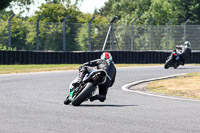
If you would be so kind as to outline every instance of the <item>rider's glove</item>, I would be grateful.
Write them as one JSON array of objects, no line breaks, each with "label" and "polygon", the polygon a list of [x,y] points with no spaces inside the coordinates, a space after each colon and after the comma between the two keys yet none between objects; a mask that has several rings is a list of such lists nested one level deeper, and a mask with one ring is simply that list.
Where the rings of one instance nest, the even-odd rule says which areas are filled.
[{"label": "rider's glove", "polygon": [[85,66],[81,65],[79,68],[79,71]]},{"label": "rider's glove", "polygon": [[82,65],[84,66],[88,66],[89,64],[89,62],[87,62]]},{"label": "rider's glove", "polygon": [[89,62],[85,63],[79,67],[79,69],[80,71],[83,67],[88,66]]}]

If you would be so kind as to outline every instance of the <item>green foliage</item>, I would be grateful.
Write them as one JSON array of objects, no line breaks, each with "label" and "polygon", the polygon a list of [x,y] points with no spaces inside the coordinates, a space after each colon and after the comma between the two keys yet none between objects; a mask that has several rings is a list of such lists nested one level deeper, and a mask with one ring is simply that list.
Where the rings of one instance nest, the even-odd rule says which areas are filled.
[{"label": "green foliage", "polygon": [[[8,7],[12,10],[10,11],[12,11],[14,7],[15,5],[16,7],[16,5],[20,7],[21,10],[22,8],[25,9],[29,10],[28,5],[31,5],[29,4],[34,3],[34,0],[1,0],[0,4],[1,6],[0,7],[0,11],[6,10],[4,9]],[[12,1],[12,5],[11,3]]]},{"label": "green foliage", "polygon": [[170,2],[173,8],[173,11],[175,15],[174,19],[175,18],[177,22],[177,24],[179,24],[184,23],[189,17],[190,19],[189,23],[192,24],[199,24],[200,22],[200,4],[199,0],[175,0],[177,1],[172,1]]},{"label": "green foliage", "polygon": [[3,21],[7,21],[9,17],[10,17],[14,14],[13,13],[12,11],[4,11],[4,9],[1,13],[3,14],[0,14],[0,20]]},{"label": "green foliage", "polygon": [[[36,23],[39,16],[44,15],[40,21],[39,34],[39,50],[46,50],[61,51],[63,46],[63,21],[66,16],[70,16],[65,25],[66,33],[67,50],[86,50],[88,47],[88,25],[85,26],[77,23],[87,23],[94,16],[90,14],[85,14],[81,12],[77,9],[76,5],[70,5],[70,1],[66,3],[61,3],[55,4],[50,1],[46,4],[42,4],[39,8],[40,10],[35,13],[36,15],[28,18],[28,22],[25,22],[24,19],[17,15],[12,19],[11,27],[11,31],[12,47],[17,47],[17,50],[24,50],[22,49],[30,50],[34,50],[36,47]],[[8,40],[7,34],[9,34],[7,30],[8,26],[7,22],[4,24],[6,25],[1,27],[0,34],[7,36],[2,41],[7,42]],[[92,23],[104,23],[108,22],[106,18],[97,15]],[[12,11],[11,13],[6,12],[2,17],[5,22],[12,15]],[[91,37],[93,42],[98,41],[94,38],[98,35],[94,34],[96,35]],[[91,29],[92,35],[94,31],[94,28]],[[3,45],[7,45],[7,43],[3,43]],[[98,31],[101,30],[99,26]],[[6,29],[6,31],[2,29]],[[100,33],[102,32],[97,32]]]},{"label": "green foliage", "polygon": [[145,11],[143,15],[142,16],[142,17],[145,21],[146,24],[149,24],[154,18],[156,19],[154,23],[155,24],[161,25],[165,25],[171,18],[174,18],[171,5],[165,0],[152,0],[152,3],[149,9],[147,10],[149,11]]},{"label": "green foliage", "polygon": [[0,45],[0,50],[16,50],[16,48],[10,48],[1,44]]},{"label": "green foliage", "polygon": [[[200,23],[200,5],[199,7],[200,2],[196,0],[190,0],[192,1],[184,0],[173,0],[175,1],[169,0],[133,0],[135,1],[129,0],[110,0],[104,4],[106,5],[100,9],[95,11],[95,14],[99,14],[103,16],[119,16],[121,19],[116,22],[119,24],[125,24],[130,25],[130,24],[134,18],[138,18],[134,23],[134,25],[140,25],[140,28],[134,27],[134,49],[140,48],[140,50],[145,49],[149,49],[150,39],[150,33],[149,35],[150,29],[148,27],[154,18],[153,25],[162,25],[165,27],[165,31],[162,27],[161,31],[163,32],[159,32],[160,29],[155,29],[153,33],[152,32],[152,37],[156,38],[156,42],[153,38],[152,43],[152,49],[165,49],[167,48],[166,44],[167,40],[166,29],[166,24],[170,21],[168,20],[174,19],[169,25],[176,25],[183,24],[190,17],[190,23],[196,24]],[[122,50],[123,45],[127,44],[130,39],[126,36],[130,36],[130,32],[128,28],[125,32],[122,28],[118,27],[117,34],[117,39],[122,44],[118,44]],[[184,33],[179,33],[181,28],[178,30],[173,30],[173,32],[170,32],[169,40],[169,49],[173,49],[176,44],[180,44],[184,41],[183,38],[178,37],[172,38],[178,34],[182,34]],[[147,24],[147,27],[143,26]]]},{"label": "green foliage", "polygon": [[[25,49],[29,50],[28,46],[26,46],[26,37],[28,33],[28,31],[30,27],[28,27],[28,26],[24,20],[20,18],[17,15],[12,19],[11,24],[11,40],[12,44],[11,49],[15,49],[20,50]],[[0,26],[0,36],[1,38],[0,43],[2,46],[3,47],[7,47],[8,43],[8,22],[6,21],[1,21]],[[2,16],[6,18],[6,15],[5,14]],[[10,17],[9,15],[8,17]]]},{"label": "green foliage", "polygon": [[171,4],[168,1],[164,0],[133,0],[135,1],[129,0],[110,0],[104,4],[106,5],[98,11],[96,11],[96,14],[100,14],[104,16],[113,16],[117,15],[121,18],[119,22],[118,20],[118,23],[123,23],[130,24],[135,17],[140,18],[134,23],[136,24],[149,25],[150,22],[155,18],[156,18],[156,20],[154,24],[157,24],[162,25],[167,23],[170,19],[174,17],[173,15],[172,8]]},{"label": "green foliage", "polygon": [[[71,0],[44,0],[48,3],[51,3],[58,4],[66,2],[71,4]],[[74,6],[75,5],[77,5],[80,1],[84,1],[82,0],[75,0]]]},{"label": "green foliage", "polygon": [[5,51],[6,45],[4,44],[8,44],[8,35],[7,37],[8,33],[8,29],[7,31],[8,27],[8,23],[6,22],[1,22],[0,25],[0,49],[4,49]]},{"label": "green foliage", "polygon": [[[102,37],[104,40],[107,31],[108,29],[108,25],[104,25],[101,23],[108,23],[108,20],[106,18],[99,15],[95,15],[95,19],[92,21],[91,26],[91,30],[90,28],[91,33],[91,37],[92,49],[95,50],[99,50],[99,48],[97,48],[100,44],[100,46],[102,45],[103,47],[102,41],[103,43]],[[85,24],[81,24],[81,28],[78,31],[78,36],[75,40],[77,41],[80,46],[80,50],[85,51],[87,51],[89,46],[88,31],[89,33],[89,26],[88,22],[92,19],[93,16],[90,14],[82,14],[78,20],[82,23],[86,23]]]},{"label": "green foliage", "polygon": [[29,49],[27,45],[26,47],[26,38],[28,31],[28,26],[26,22],[22,19],[21,19],[16,16],[13,19],[12,23],[11,21],[11,31],[12,47],[16,47],[18,51],[19,50],[24,50]]},{"label": "green foliage", "polygon": [[13,2],[17,2],[21,4],[22,5],[30,5],[32,2],[33,4],[35,0],[12,0]]},{"label": "green foliage", "polygon": [[[62,23],[60,23],[56,25],[52,23],[46,24],[46,25],[42,22],[63,22],[64,18],[69,15],[70,17],[66,22],[66,37],[68,46],[67,50],[87,50],[88,48],[88,24],[83,25],[77,23],[79,23],[88,23],[93,16],[90,14],[85,14],[80,12],[75,6],[68,3],[66,5],[60,4],[48,3],[50,4],[42,4],[39,11],[36,12],[36,16],[31,17],[28,21],[31,22],[36,22],[40,15],[43,15],[43,18],[41,19],[40,32],[40,48],[42,49],[57,50],[62,50],[62,40],[63,36],[62,29]],[[94,21],[91,23],[104,23],[108,22],[106,18],[99,16],[101,15],[96,15]],[[91,32],[92,37],[92,41],[96,43],[98,39],[94,38],[98,35],[93,35]],[[29,37],[28,41],[29,43],[34,44],[35,40],[36,39],[30,39]],[[94,28],[90,29],[93,33],[94,29]],[[101,31],[100,26],[97,30]],[[35,36],[32,36],[32,38],[35,38]],[[72,24],[72,23],[76,23],[78,24]],[[30,34],[34,34],[30,32],[29,34]],[[27,36],[31,37],[31,35]]]},{"label": "green foliage", "polygon": [[170,19],[174,19],[173,20],[172,24],[179,24],[184,23],[188,18],[192,18],[191,19],[190,23],[196,24],[200,22],[200,13],[199,15],[200,9],[200,2],[197,0],[173,0],[169,1],[165,0],[133,0],[135,1],[129,0],[110,0],[104,4],[106,5],[100,9],[95,11],[95,14],[99,14],[103,16],[113,16],[117,15],[121,17],[120,21],[117,22],[119,23],[123,23],[130,24],[133,19],[137,17],[137,18],[141,18],[134,23],[136,24],[149,25],[150,22],[155,18],[156,18],[156,20],[154,24],[159,25],[165,25]]},{"label": "green foliage", "polygon": [[48,3],[50,4],[42,4],[39,8],[40,10],[35,12],[36,15],[28,19],[30,20],[27,21],[32,22],[36,22],[38,18],[42,15],[43,15],[43,17],[41,21],[44,22],[62,22],[63,20],[66,16],[70,16],[70,17],[67,22],[76,23],[77,23],[77,19],[79,15],[80,17],[81,12],[77,10],[75,6],[66,4],[66,8],[64,5],[60,4]]},{"label": "green foliage", "polygon": [[[79,18],[82,14],[79,10],[77,10],[76,6],[66,3],[65,5],[61,4],[48,3],[46,4],[42,4],[39,11],[35,12],[36,16],[31,17],[28,21],[31,22],[36,22],[39,17],[39,16],[43,15],[43,17],[40,22],[40,34],[39,39],[40,37],[40,43],[39,45],[41,50],[53,50],[60,51],[62,50],[63,40],[63,27],[62,23],[64,19],[68,16],[70,16],[68,20],[67,19],[65,27],[66,31],[66,38],[77,33],[77,29],[75,29],[71,26],[68,26],[68,23],[78,23],[79,21],[78,17]],[[73,37],[67,42],[69,43],[71,48],[67,50],[74,50],[77,46],[77,44],[75,42],[75,38]],[[33,44],[35,44],[36,36],[32,36],[33,32],[29,32],[29,36],[28,43]]]},{"label": "green foliage", "polygon": [[[62,50],[63,40],[63,21],[66,16],[70,16],[65,25],[66,33],[67,50],[82,50],[87,51],[89,42],[88,37],[88,23],[93,16],[96,18],[92,21],[91,28],[91,36],[92,50],[100,50],[99,46],[102,46],[108,30],[110,20],[116,15],[120,17],[120,18],[114,26],[115,35],[114,36],[115,46],[119,50],[123,50],[130,47],[131,36],[131,23],[133,19],[138,18],[133,24],[138,26],[134,26],[134,40],[133,44],[134,50],[145,50],[150,49],[150,24],[154,18],[155,20],[152,25],[164,25],[157,29],[152,26],[152,37],[157,39],[152,41],[152,49],[167,49],[166,42],[167,38],[166,31],[166,24],[169,20],[174,19],[169,25],[179,25],[184,23],[189,17],[190,19],[189,24],[200,24],[200,2],[197,0],[108,0],[102,8],[94,11],[94,14],[84,14],[78,9],[78,5],[84,0],[76,0],[74,5],[71,0],[44,0],[47,2],[39,7],[39,11],[34,12],[36,16],[28,17],[27,21],[22,16],[18,15],[13,18],[11,30],[12,34],[12,46],[18,50],[25,49],[31,50],[36,48],[36,23],[38,18],[43,15],[42,19],[40,20],[39,37],[39,44],[40,50]],[[8,6],[11,1],[23,8],[28,8],[28,5],[35,2],[35,0],[2,0],[3,6],[1,6],[1,21],[5,21],[7,23],[1,23],[0,28],[0,34],[1,38],[0,43],[2,48],[7,45],[8,39],[7,35],[8,33],[7,29],[9,24],[7,24],[8,18],[13,14],[12,10],[8,12],[2,9]],[[172,38],[177,34],[181,34],[182,30],[178,30],[174,29],[169,35],[170,41],[170,49],[174,47],[177,43],[181,44],[184,38],[178,37]],[[107,41],[110,42],[110,36]]]},{"label": "green foliage", "polygon": [[0,10],[2,10],[9,6],[9,5],[12,0],[1,0],[0,4],[1,6],[0,5]]}]

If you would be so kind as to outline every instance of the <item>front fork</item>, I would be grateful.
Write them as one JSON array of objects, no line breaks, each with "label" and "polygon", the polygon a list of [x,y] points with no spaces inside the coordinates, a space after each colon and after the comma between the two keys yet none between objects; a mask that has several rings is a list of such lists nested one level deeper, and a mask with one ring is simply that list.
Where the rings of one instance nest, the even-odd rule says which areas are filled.
[{"label": "front fork", "polygon": [[72,100],[73,99],[74,93],[75,90],[70,90],[69,96],[69,100]]},{"label": "front fork", "polygon": [[74,86],[70,88],[70,92],[68,98],[68,99],[72,101],[73,97],[74,97],[74,93],[78,91],[79,87],[74,87]]}]

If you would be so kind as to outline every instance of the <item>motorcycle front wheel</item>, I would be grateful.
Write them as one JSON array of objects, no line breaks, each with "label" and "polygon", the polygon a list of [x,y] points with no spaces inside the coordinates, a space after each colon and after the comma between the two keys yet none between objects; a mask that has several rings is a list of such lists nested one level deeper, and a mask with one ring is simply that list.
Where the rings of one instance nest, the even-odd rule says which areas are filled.
[{"label": "motorcycle front wheel", "polygon": [[166,62],[164,66],[165,69],[168,69],[170,66],[172,62],[172,59],[169,58]]},{"label": "motorcycle front wheel", "polygon": [[65,105],[69,105],[71,101],[70,99],[69,101],[69,96],[65,99],[64,103]]},{"label": "motorcycle front wheel", "polygon": [[85,87],[78,95],[78,96],[75,97],[72,101],[72,105],[74,106],[78,106],[89,97],[95,88],[96,87],[92,84],[94,83],[88,82]]}]

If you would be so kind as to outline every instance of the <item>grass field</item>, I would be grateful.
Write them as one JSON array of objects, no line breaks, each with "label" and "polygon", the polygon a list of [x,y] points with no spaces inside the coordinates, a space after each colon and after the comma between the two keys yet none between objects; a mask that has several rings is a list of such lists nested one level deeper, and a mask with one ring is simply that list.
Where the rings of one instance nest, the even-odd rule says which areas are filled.
[{"label": "grass field", "polygon": [[[0,74],[4,74],[17,73],[26,73],[35,72],[52,71],[58,71],[73,70],[77,70],[78,68],[81,64],[48,64],[50,65],[45,64],[43,65],[0,65]],[[140,67],[144,66],[142,67],[149,66],[164,66],[164,64],[115,64],[116,67],[135,67],[142,66]],[[198,64],[191,64],[194,65],[200,65]]]},{"label": "grass field", "polygon": [[58,65],[0,65],[0,74],[18,73],[26,73],[35,72],[50,71],[55,71],[68,70],[72,70],[76,69],[81,65],[79,64],[60,64]]},{"label": "grass field", "polygon": [[147,91],[159,93],[169,95],[183,97],[196,99],[200,100],[200,73],[198,72],[194,73],[190,73],[183,76],[179,76],[176,78],[174,78],[162,80],[150,82],[147,86]]},{"label": "grass field", "polygon": [[[54,65],[0,65],[0,74],[18,73],[26,73],[35,72],[52,71],[58,71],[73,70],[77,70],[81,64],[62,64],[56,65],[56,64]],[[162,65],[160,64],[115,64],[117,68],[118,67],[126,67],[143,66],[149,66]]]}]

